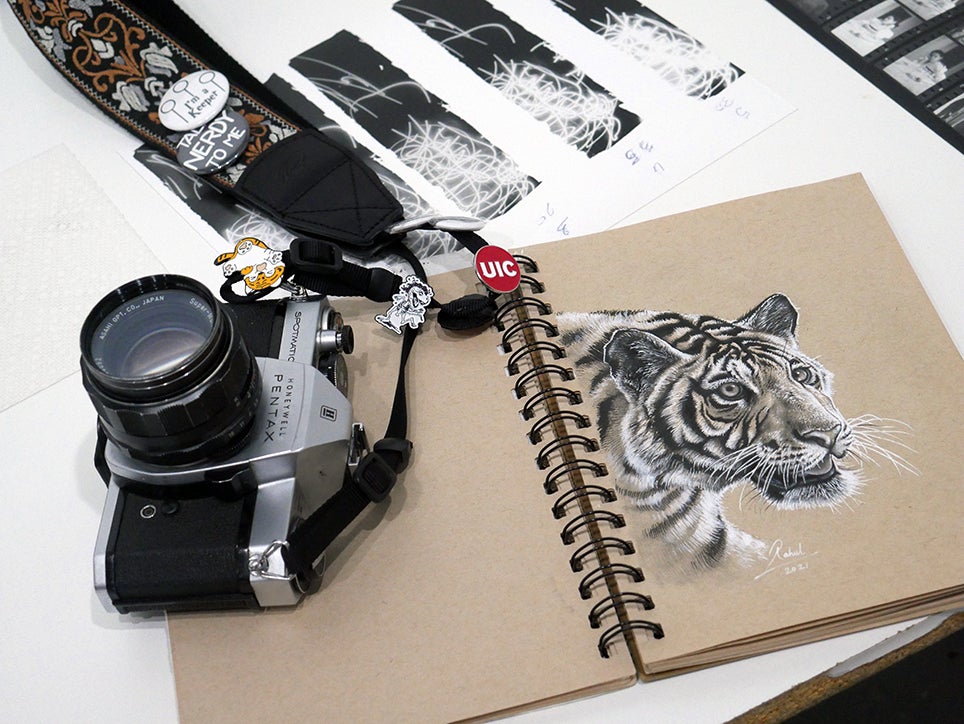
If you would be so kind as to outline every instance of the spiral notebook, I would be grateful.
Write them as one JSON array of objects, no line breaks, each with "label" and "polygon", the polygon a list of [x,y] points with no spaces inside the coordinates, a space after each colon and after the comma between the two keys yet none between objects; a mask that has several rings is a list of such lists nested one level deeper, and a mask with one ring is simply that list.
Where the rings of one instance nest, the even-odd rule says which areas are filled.
[{"label": "spiral notebook", "polygon": [[[964,563],[959,556],[964,365],[861,177],[853,176],[730,203],[599,234],[517,250],[526,273],[520,291],[501,299],[498,326],[475,335],[452,335],[429,322],[415,346],[409,370],[414,461],[387,502],[372,508],[331,550],[323,589],[295,609],[257,613],[172,615],[168,618],[181,721],[288,720],[307,715],[320,721],[445,721],[490,717],[632,685],[640,677],[661,676],[955,607],[964,603]],[[340,302],[358,337],[349,363],[356,416],[377,433],[389,409],[398,342],[368,322],[380,310],[368,303]],[[452,298],[475,286],[471,270],[432,278],[439,298]]]}]

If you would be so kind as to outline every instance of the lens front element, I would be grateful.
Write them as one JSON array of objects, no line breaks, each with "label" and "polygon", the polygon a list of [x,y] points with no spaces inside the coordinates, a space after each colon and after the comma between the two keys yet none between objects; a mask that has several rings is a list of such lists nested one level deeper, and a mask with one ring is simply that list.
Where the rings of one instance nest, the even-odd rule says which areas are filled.
[{"label": "lens front element", "polygon": [[204,300],[188,290],[174,289],[166,291],[142,294],[126,302],[108,314],[90,341],[90,350],[94,364],[105,373],[115,378],[136,379],[148,378],[176,369],[206,344],[214,327],[214,313]]},{"label": "lens front element", "polygon": [[227,454],[242,442],[257,409],[261,389],[257,365],[242,340],[233,319],[199,282],[173,274],[139,278],[111,292],[92,309],[81,330],[81,367],[85,385],[108,437],[138,459],[161,464],[186,464]]}]

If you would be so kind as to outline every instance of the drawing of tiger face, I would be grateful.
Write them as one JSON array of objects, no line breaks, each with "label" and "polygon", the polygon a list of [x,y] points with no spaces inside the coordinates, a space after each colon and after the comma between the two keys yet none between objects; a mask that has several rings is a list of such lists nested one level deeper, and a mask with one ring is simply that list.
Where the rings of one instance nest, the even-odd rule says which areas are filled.
[{"label": "drawing of tiger face", "polygon": [[765,544],[727,522],[723,508],[723,492],[743,482],[769,505],[789,510],[837,504],[858,492],[860,481],[848,460],[860,457],[865,444],[854,428],[863,428],[865,417],[848,422],[833,403],[830,372],[799,350],[795,337],[798,313],[787,297],[775,293],[733,323],[708,316],[655,311],[558,314],[563,343],[590,384],[602,440],[612,462],[620,490],[651,516],[647,535],[671,546],[697,568],[710,568],[731,557],[749,563],[764,553]]}]

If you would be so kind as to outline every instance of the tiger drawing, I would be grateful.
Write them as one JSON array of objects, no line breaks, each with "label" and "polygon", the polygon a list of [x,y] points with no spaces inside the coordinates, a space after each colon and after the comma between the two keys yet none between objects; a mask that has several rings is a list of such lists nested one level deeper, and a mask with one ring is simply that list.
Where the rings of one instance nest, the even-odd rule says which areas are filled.
[{"label": "tiger drawing", "polygon": [[796,338],[798,311],[786,296],[775,293],[732,323],[712,316],[643,311],[557,314],[564,347],[587,382],[596,407],[600,437],[621,491],[645,515],[645,536],[664,543],[664,552],[687,570],[709,570],[731,560],[746,565],[764,557],[767,545],[729,522],[724,514],[723,492],[739,484],[771,507],[789,510],[838,505],[856,494],[861,486],[857,468],[868,452],[883,451],[869,430],[880,419],[869,416],[847,420],[837,409],[832,398],[831,375],[819,362],[799,350]]}]

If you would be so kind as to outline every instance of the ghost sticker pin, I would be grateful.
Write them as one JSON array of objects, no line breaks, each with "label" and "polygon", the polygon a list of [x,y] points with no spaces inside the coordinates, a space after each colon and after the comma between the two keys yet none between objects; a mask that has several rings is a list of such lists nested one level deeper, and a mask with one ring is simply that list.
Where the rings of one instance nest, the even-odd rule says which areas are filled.
[{"label": "ghost sticker pin", "polygon": [[393,304],[385,314],[376,315],[375,321],[398,334],[402,334],[402,327],[406,325],[414,329],[424,322],[425,312],[432,300],[434,292],[430,285],[414,275],[408,275],[403,279],[398,292],[394,294],[392,298]]}]

